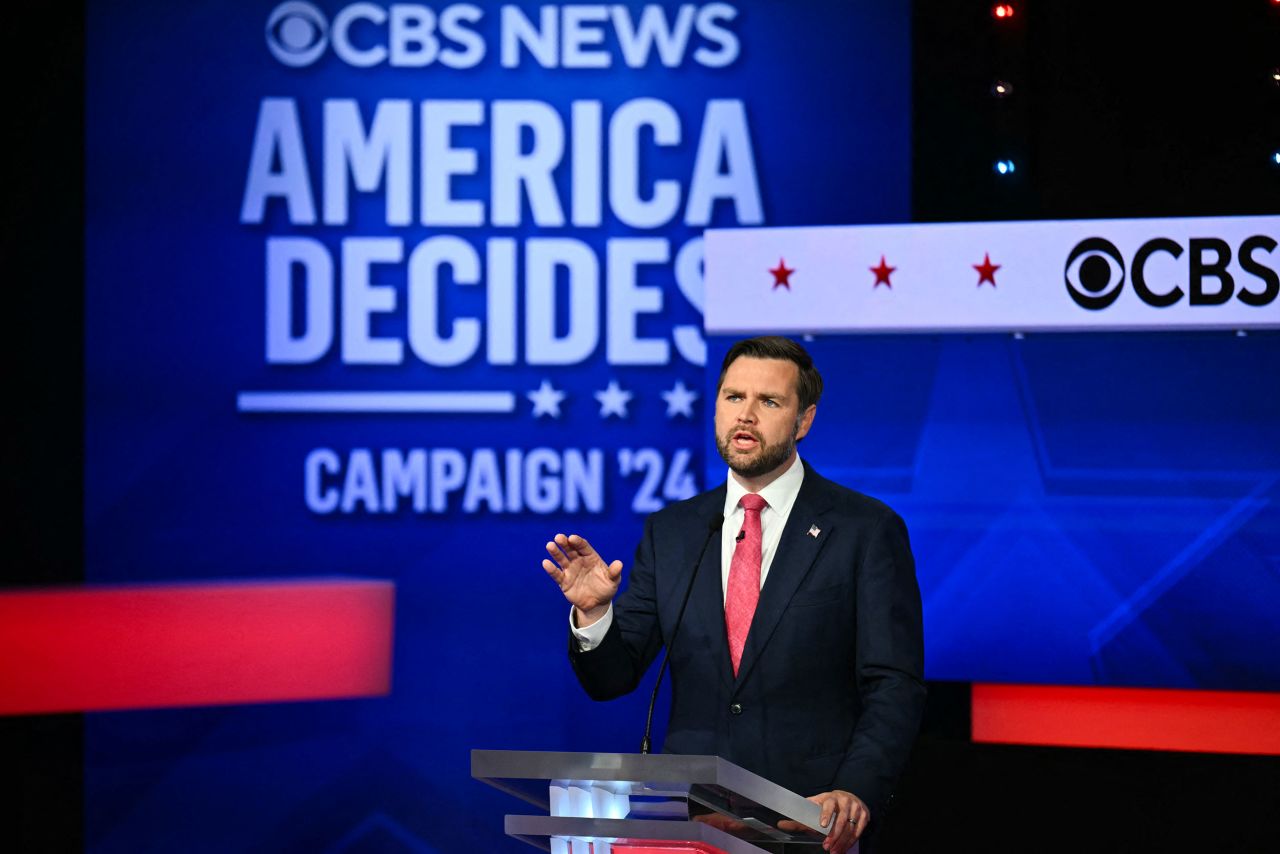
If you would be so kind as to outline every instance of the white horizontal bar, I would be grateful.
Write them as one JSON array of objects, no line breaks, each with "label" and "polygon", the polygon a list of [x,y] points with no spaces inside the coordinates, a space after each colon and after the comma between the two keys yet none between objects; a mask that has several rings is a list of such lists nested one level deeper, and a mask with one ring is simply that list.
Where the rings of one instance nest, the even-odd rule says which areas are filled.
[{"label": "white horizontal bar", "polygon": [[515,393],[475,391],[429,392],[389,391],[385,392],[351,391],[252,391],[237,394],[237,409],[241,412],[272,413],[509,413],[516,410]]},{"label": "white horizontal bar", "polygon": [[789,333],[1113,331],[1223,329],[1229,331],[1280,328],[1280,298],[1272,284],[1280,272],[1280,216],[992,222],[706,230],[704,327],[711,334]]}]

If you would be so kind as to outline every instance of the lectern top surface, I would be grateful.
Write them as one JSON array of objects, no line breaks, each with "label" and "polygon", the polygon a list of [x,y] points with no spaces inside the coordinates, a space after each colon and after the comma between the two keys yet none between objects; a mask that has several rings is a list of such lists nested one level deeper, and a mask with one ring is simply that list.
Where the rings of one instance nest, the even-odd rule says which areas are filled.
[{"label": "lectern top surface", "polygon": [[777,825],[786,818],[817,829],[821,808],[808,800],[720,757],[703,755],[554,752],[472,750],[472,776],[547,811],[552,787],[604,790],[616,795],[628,795],[633,812],[684,820],[691,820],[698,814],[719,814],[775,839],[814,838],[805,834],[779,832]]}]

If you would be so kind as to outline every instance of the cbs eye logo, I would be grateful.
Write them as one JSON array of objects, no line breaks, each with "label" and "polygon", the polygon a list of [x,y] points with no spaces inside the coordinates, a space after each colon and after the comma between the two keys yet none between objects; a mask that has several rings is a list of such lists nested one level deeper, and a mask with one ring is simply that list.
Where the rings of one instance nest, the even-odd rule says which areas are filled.
[{"label": "cbs eye logo", "polygon": [[[1256,234],[1243,239],[1235,248],[1227,241],[1217,237],[1195,237],[1188,240],[1185,246],[1167,237],[1155,237],[1144,242],[1133,254],[1129,267],[1133,291],[1141,302],[1154,308],[1169,308],[1185,298],[1190,306],[1220,306],[1233,299],[1252,307],[1266,307],[1280,297],[1280,270],[1258,257],[1273,255],[1280,243],[1269,235]],[[1095,311],[1105,309],[1118,299],[1125,285],[1126,263],[1114,243],[1100,237],[1090,237],[1078,243],[1067,257],[1064,278],[1070,298],[1085,310]],[[1179,263],[1171,270],[1168,261],[1154,275],[1148,264],[1157,254]]]},{"label": "cbs eye logo", "polygon": [[269,50],[278,61],[292,67],[301,67],[313,63],[322,55],[328,44],[328,24],[323,14],[316,6],[303,0],[288,0],[275,8],[269,16],[266,26],[266,39]]},{"label": "cbs eye logo", "polygon": [[1101,310],[1111,305],[1119,296],[1123,288],[1125,273],[1124,261],[1118,248],[1108,240],[1100,237],[1092,237],[1079,242],[1067,259],[1064,275],[1069,295],[1081,307],[1091,310]]}]

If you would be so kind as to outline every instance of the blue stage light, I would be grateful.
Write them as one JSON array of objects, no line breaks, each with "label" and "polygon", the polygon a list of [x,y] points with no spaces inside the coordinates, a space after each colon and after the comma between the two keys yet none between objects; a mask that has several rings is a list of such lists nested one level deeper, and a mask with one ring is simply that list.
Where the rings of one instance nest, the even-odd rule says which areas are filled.
[{"label": "blue stage light", "polygon": [[994,166],[995,172],[1000,175],[1008,175],[1013,174],[1016,170],[1016,166],[1013,160],[1009,159],[997,160]]}]

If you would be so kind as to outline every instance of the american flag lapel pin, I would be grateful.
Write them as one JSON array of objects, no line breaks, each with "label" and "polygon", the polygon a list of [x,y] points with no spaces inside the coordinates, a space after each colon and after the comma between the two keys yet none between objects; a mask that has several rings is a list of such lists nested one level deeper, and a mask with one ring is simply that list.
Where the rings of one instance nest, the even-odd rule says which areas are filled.
[{"label": "american flag lapel pin", "polygon": [[807,532],[810,537],[817,538],[821,531],[816,524],[812,524]]}]

